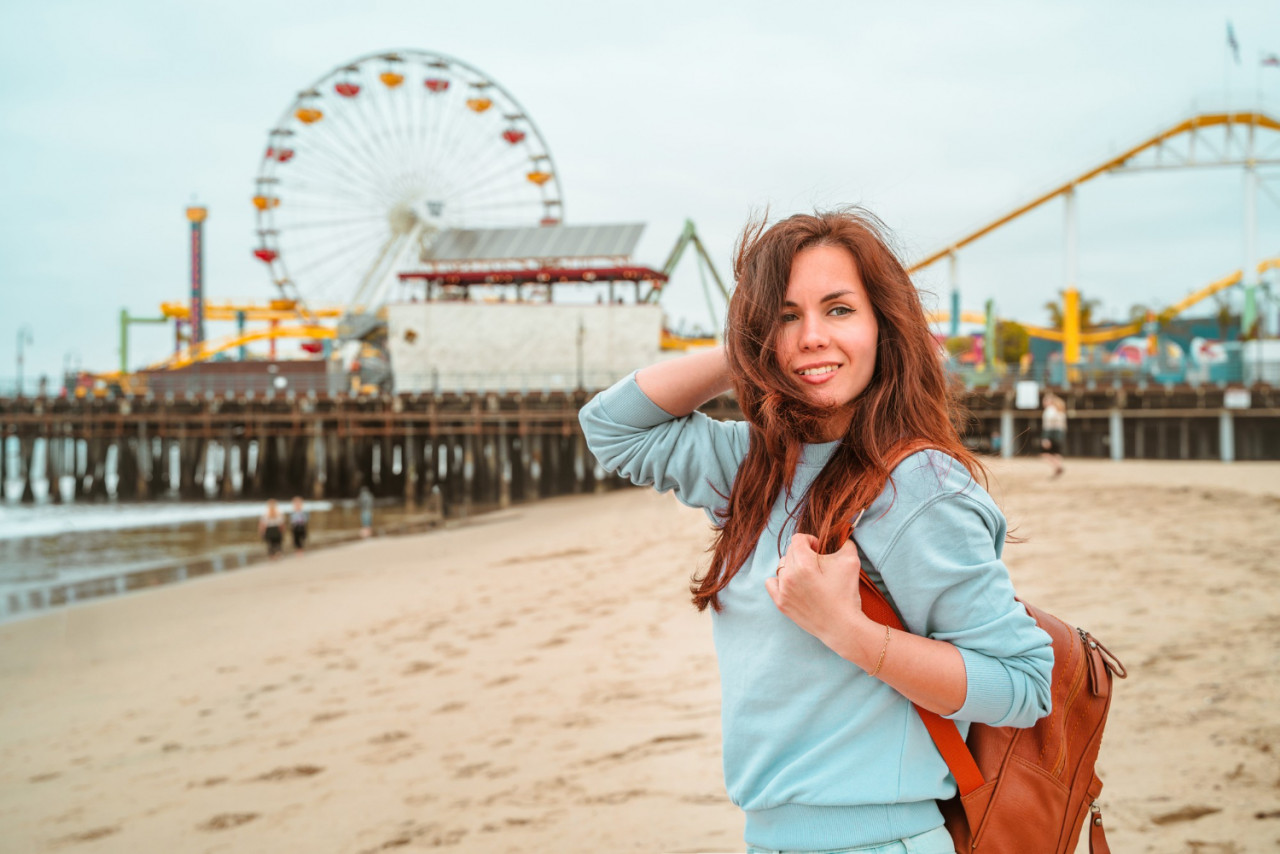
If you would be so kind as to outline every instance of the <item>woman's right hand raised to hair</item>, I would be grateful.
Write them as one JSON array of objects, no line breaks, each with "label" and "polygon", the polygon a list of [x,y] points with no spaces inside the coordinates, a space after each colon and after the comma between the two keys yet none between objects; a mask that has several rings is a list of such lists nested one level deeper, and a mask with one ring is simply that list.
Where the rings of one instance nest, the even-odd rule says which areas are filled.
[{"label": "woman's right hand raised to hair", "polygon": [[636,376],[636,382],[647,397],[672,416],[682,417],[691,413],[704,403],[732,389],[732,381],[724,347],[717,346],[713,348],[701,349],[677,358],[656,363],[640,370]]}]

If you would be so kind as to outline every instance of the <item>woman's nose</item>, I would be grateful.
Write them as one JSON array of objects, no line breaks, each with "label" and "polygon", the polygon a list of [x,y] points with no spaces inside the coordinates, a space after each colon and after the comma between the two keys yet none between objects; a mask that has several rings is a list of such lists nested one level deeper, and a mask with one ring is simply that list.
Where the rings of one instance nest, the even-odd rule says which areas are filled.
[{"label": "woman's nose", "polygon": [[827,339],[824,327],[818,319],[804,319],[802,325],[799,346],[803,350],[820,349],[826,345]]}]

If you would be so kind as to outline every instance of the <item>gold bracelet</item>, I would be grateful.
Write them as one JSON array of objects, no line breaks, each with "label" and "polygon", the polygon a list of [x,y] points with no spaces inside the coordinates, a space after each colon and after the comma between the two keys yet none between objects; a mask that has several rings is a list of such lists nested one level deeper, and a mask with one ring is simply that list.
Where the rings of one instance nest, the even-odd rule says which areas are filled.
[{"label": "gold bracelet", "polygon": [[884,662],[890,639],[890,627],[885,625],[885,637],[884,644],[880,653],[878,661],[874,669],[870,672],[870,676],[875,677],[880,671]]}]

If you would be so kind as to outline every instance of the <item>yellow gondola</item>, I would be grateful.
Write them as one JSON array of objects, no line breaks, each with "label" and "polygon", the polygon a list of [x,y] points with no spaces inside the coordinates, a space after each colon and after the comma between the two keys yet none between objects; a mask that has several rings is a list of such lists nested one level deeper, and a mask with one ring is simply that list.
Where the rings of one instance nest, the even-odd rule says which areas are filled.
[{"label": "yellow gondola", "polygon": [[552,178],[552,174],[548,172],[537,170],[527,173],[527,179],[531,182],[540,186],[544,184]]},{"label": "yellow gondola", "polygon": [[482,97],[467,99],[466,103],[467,107],[477,113],[482,113],[490,108],[493,103],[491,99]]},{"label": "yellow gondola", "polygon": [[389,88],[394,88],[402,84],[404,80],[404,75],[394,72],[387,71],[379,75],[380,81]]}]

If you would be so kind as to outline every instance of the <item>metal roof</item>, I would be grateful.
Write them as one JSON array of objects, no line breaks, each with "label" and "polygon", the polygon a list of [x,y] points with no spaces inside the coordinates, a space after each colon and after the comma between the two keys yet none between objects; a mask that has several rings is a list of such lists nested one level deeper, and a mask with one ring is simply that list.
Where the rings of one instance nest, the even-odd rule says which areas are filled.
[{"label": "metal roof", "polygon": [[634,250],[645,227],[643,223],[607,225],[565,225],[486,229],[453,229],[442,232],[433,245],[423,252],[421,260],[425,262],[484,262],[542,259],[628,259]]}]

